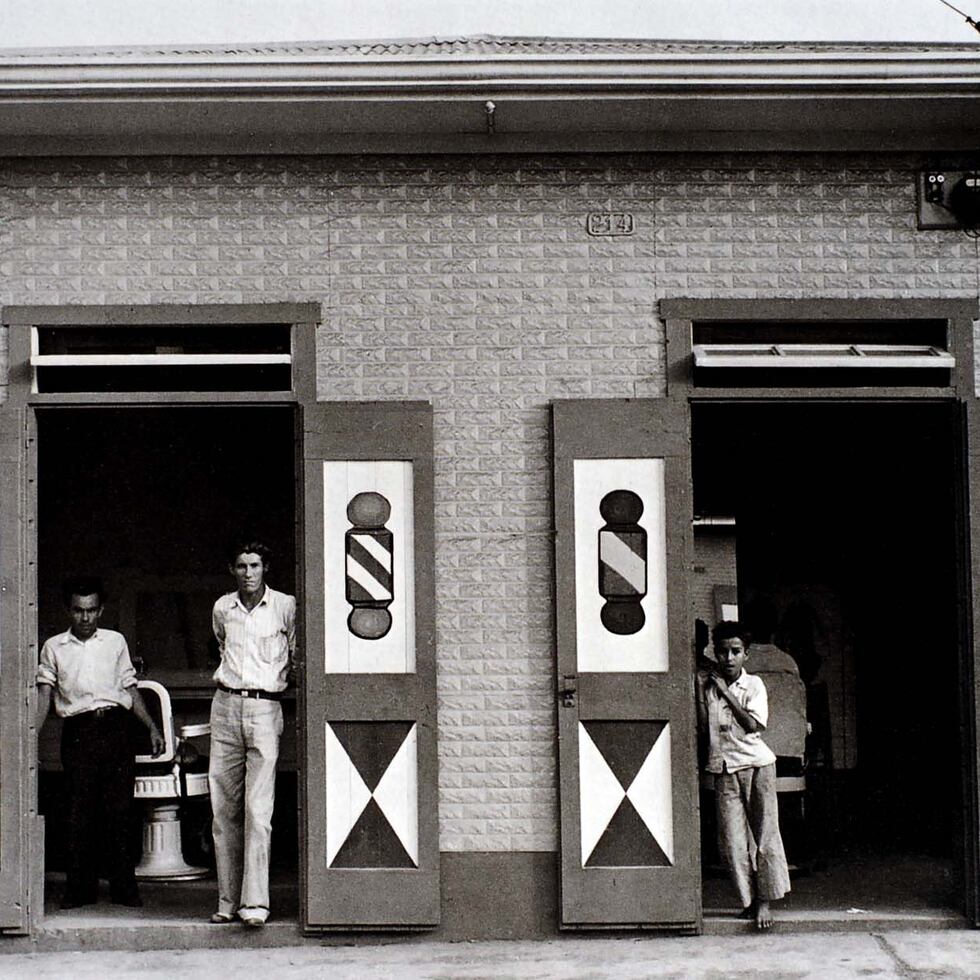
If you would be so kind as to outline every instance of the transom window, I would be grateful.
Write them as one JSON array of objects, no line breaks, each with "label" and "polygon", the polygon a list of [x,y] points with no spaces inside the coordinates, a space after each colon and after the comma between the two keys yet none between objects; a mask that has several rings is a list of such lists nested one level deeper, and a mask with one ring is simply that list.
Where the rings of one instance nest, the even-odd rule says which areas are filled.
[{"label": "transom window", "polygon": [[779,369],[792,368],[817,368],[821,367],[866,369],[879,367],[886,368],[951,368],[956,364],[953,355],[934,346],[899,344],[797,344],[698,344],[693,347],[695,367],[723,368],[758,367]]},{"label": "transom window", "polygon": [[702,321],[691,324],[693,379],[696,387],[880,387],[885,386],[948,387],[956,362],[949,340],[946,320],[924,318],[901,320],[842,320]]},{"label": "transom window", "polygon": [[31,326],[30,360],[33,391],[38,393],[75,392],[250,391],[290,391],[292,376],[291,325],[276,322],[271,324],[116,325]]}]

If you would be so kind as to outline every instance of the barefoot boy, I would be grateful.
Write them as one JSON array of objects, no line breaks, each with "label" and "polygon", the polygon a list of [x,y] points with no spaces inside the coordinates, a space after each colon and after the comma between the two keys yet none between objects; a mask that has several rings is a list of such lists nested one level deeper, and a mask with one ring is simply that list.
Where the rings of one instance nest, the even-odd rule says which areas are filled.
[{"label": "barefoot boy", "polygon": [[791,888],[778,822],[774,752],[761,739],[768,720],[767,690],[760,677],[746,673],[744,666],[751,637],[738,622],[723,621],[714,628],[712,636],[717,668],[697,673],[697,703],[699,728],[708,734],[708,760],[705,771],[714,775],[719,849],[743,906],[742,917],[754,919],[758,930],[768,930],[772,925],[770,902],[783,897]]}]

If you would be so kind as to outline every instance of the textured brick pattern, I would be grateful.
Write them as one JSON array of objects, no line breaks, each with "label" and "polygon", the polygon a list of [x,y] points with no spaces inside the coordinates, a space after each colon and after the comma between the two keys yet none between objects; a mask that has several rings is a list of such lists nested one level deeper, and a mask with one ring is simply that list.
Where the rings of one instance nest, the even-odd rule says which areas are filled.
[{"label": "textured brick pattern", "polygon": [[[322,398],[431,398],[435,409],[442,848],[456,850],[554,849],[557,821],[553,692],[549,400],[576,397],[663,395],[663,332],[654,312],[660,297],[944,297],[977,295],[977,243],[956,232],[917,232],[914,225],[914,158],[895,156],[666,156],[56,160],[0,162],[0,304],[319,302],[325,310],[318,346],[319,391]],[[589,238],[584,219],[590,210],[626,210],[637,217],[632,239]]]}]

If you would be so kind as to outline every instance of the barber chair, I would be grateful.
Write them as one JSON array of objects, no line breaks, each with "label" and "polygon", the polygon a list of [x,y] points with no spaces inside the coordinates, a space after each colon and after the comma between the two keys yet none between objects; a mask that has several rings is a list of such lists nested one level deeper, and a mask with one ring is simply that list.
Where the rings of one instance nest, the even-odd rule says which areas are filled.
[{"label": "barber chair", "polygon": [[191,866],[183,859],[180,814],[182,802],[188,798],[208,796],[209,792],[206,772],[187,771],[191,758],[197,755],[192,741],[207,736],[210,732],[209,724],[184,725],[175,733],[170,695],[162,685],[152,680],[139,680],[138,686],[148,711],[156,722],[164,740],[164,753],[153,758],[146,744],[146,754],[136,754],[137,766],[134,797],[146,802],[142,836],[142,858],[135,871],[137,878],[151,880],[179,881],[196,879],[208,875],[209,868]]},{"label": "barber chair", "polygon": [[803,829],[805,819],[806,761],[805,755],[806,739],[811,729],[807,720],[807,698],[805,685],[798,674],[780,670],[768,671],[755,671],[766,684],[769,704],[769,723],[762,737],[776,755],[776,790],[780,805],[780,818],[782,835],[791,873],[807,871],[807,861],[804,855],[808,849]]},{"label": "barber chair", "polygon": [[806,789],[805,772],[805,745],[808,732],[805,685],[798,675],[784,670],[771,672],[759,670],[755,671],[766,685],[769,707],[769,721],[762,738],[777,756],[777,793],[801,793]]}]

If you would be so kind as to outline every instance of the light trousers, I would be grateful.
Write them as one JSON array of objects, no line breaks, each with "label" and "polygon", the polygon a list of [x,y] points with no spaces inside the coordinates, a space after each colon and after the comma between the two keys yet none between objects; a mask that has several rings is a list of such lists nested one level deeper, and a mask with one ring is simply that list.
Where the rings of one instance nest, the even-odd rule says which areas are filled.
[{"label": "light trousers", "polygon": [[211,710],[209,781],[213,819],[213,830],[218,886],[218,911],[232,915],[241,910],[265,920],[269,909],[269,870],[272,817],[274,808],[276,767],[283,724],[282,707],[278,701],[251,699],[218,690],[215,694]]},{"label": "light trousers", "polygon": [[775,769],[773,765],[749,768],[730,773],[715,774],[715,791],[719,849],[744,908],[750,907],[754,899],[773,900],[781,898],[791,890],[784,848],[779,829]]}]

